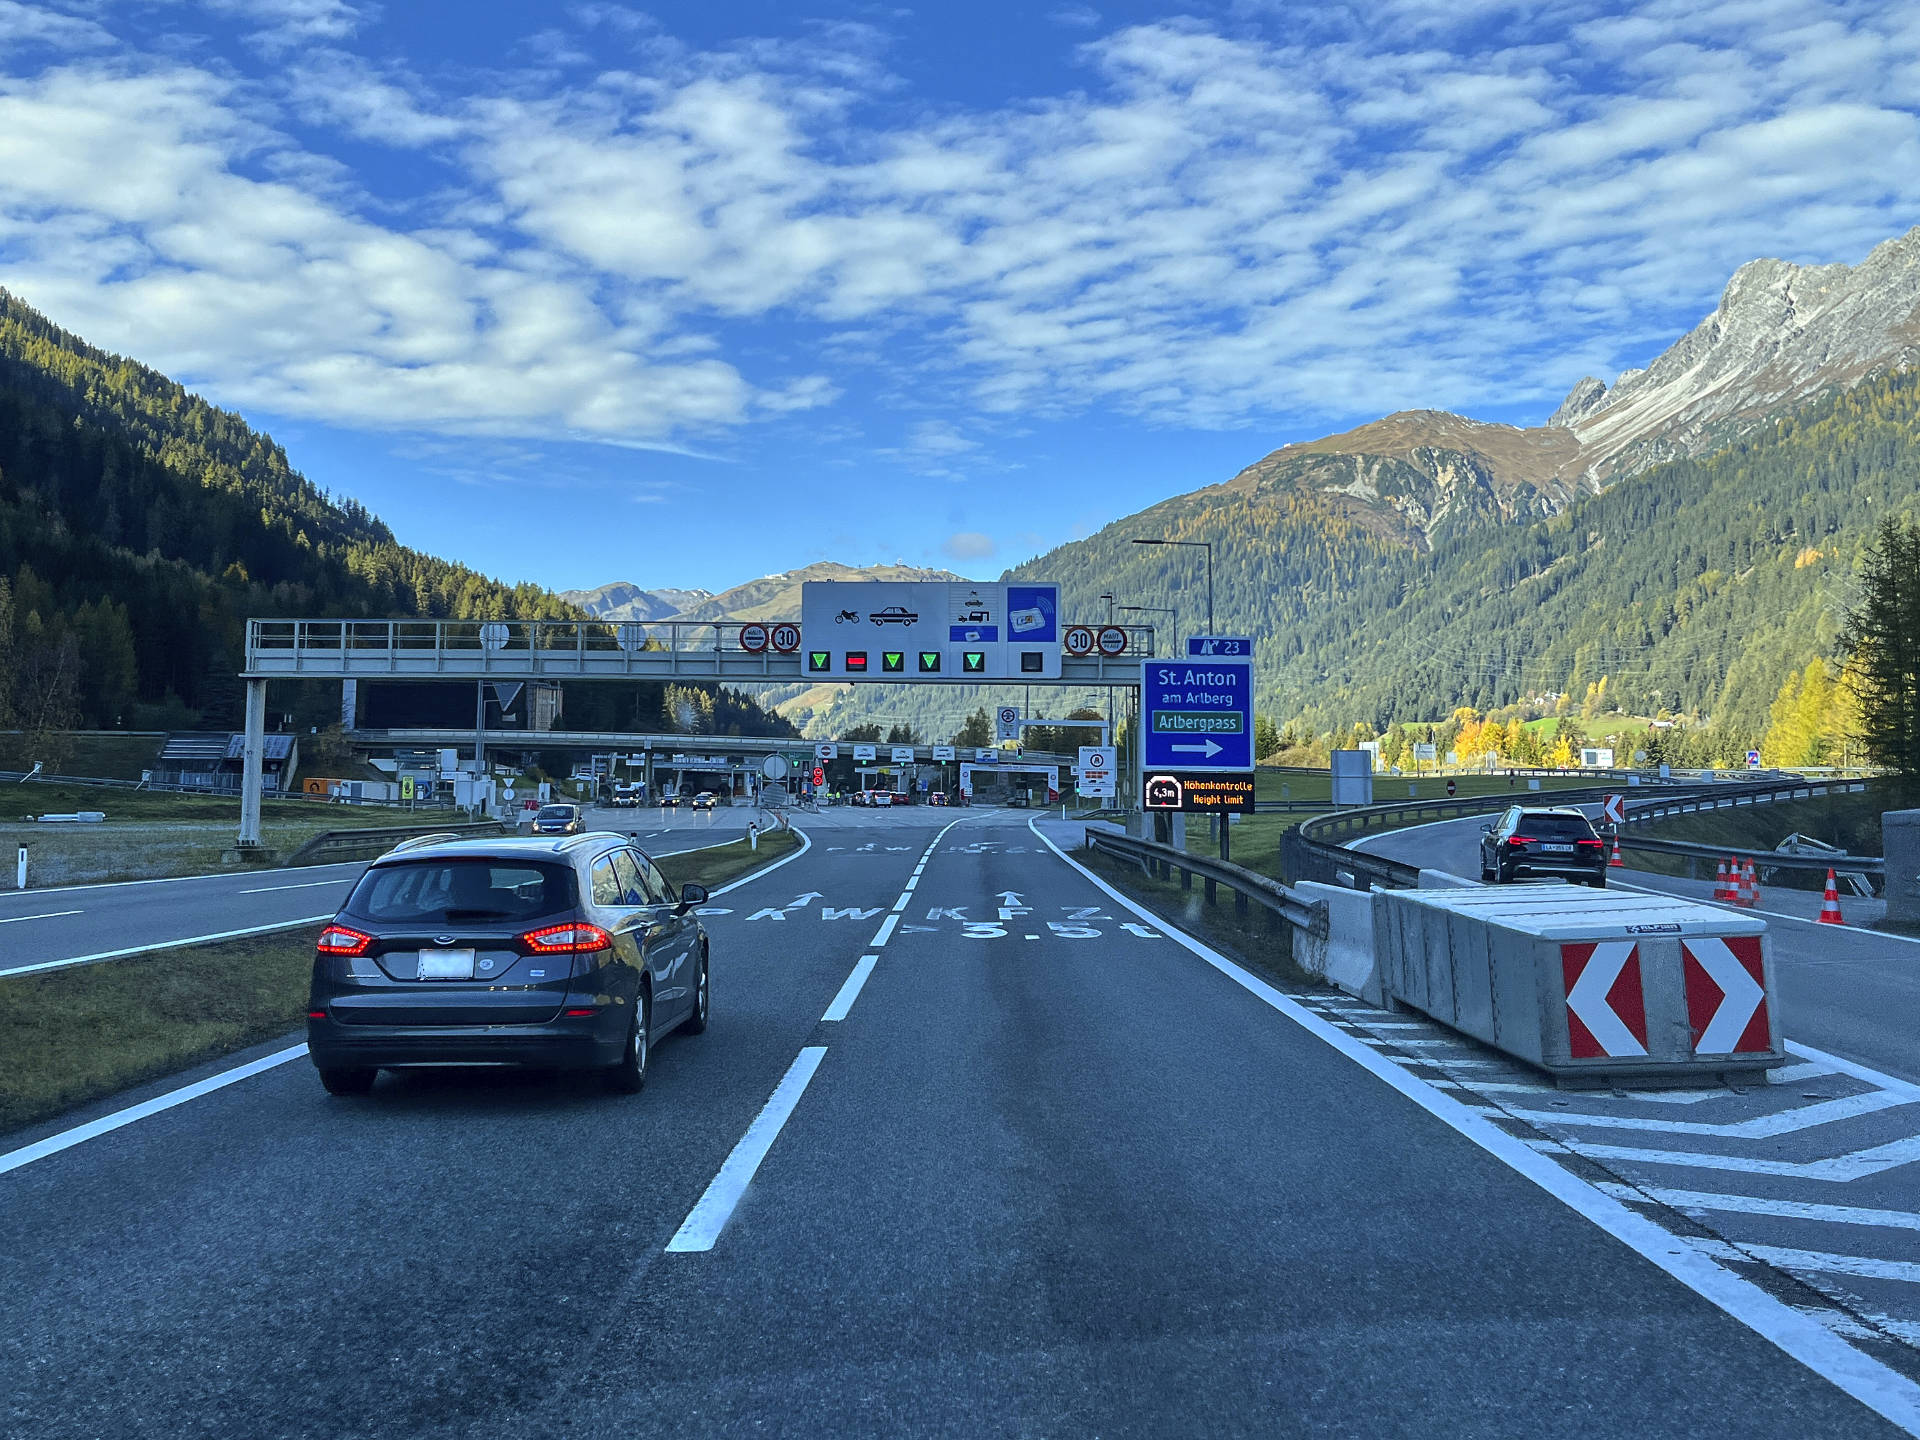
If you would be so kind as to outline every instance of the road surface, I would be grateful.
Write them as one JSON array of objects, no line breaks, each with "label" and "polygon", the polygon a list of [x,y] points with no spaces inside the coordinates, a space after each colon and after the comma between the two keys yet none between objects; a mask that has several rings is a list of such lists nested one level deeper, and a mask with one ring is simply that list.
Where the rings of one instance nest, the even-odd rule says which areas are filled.
[{"label": "road surface", "polygon": [[[1873,1437],[1905,1433],[1836,1385],[1832,1345],[1802,1364],[1761,1332],[1794,1316],[1702,1297],[1676,1241],[1653,1244],[1523,1170],[1535,1157],[1420,1082],[1397,1078],[1284,997],[1179,943],[1045,847],[1019,812],[910,812],[886,825],[822,829],[806,852],[709,905],[715,1005],[708,1034],[662,1042],[642,1096],[608,1097],[589,1081],[448,1071],[385,1076],[366,1100],[330,1099],[300,1056],[65,1148],[1,1154],[0,1428],[37,1437],[164,1434],[522,1437],[561,1435],[1176,1435]],[[1846,1349],[1866,1369],[1847,1383],[1920,1426],[1913,1387]]]}]

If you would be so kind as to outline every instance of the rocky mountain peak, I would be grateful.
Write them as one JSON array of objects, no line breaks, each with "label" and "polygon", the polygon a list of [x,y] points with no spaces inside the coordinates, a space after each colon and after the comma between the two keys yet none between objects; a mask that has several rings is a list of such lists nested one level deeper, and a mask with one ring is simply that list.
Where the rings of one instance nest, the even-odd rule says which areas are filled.
[{"label": "rocky mountain peak", "polygon": [[1604,403],[1607,395],[1607,386],[1596,377],[1588,376],[1578,381],[1547,422],[1548,426],[1566,428]]},{"label": "rocky mountain peak", "polygon": [[1860,264],[1797,265],[1777,259],[1755,259],[1736,270],[1714,311],[1644,369],[1623,371],[1610,390],[1593,391],[1583,379],[1549,423],[1567,425],[1581,444],[1581,472],[1599,483],[1667,459],[1713,447],[1783,408],[1920,359],[1920,227],[1877,246]]}]

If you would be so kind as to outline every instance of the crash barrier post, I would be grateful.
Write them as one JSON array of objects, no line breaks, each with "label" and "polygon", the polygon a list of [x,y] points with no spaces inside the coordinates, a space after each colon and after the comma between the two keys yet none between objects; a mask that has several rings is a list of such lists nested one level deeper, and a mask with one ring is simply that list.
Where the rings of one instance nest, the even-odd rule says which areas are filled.
[{"label": "crash barrier post", "polygon": [[1597,894],[1562,883],[1530,886],[1375,892],[1377,962],[1387,996],[1564,1081],[1594,1083],[1681,1080],[1760,1071],[1785,1061],[1766,921],[1699,903],[1656,895]]}]

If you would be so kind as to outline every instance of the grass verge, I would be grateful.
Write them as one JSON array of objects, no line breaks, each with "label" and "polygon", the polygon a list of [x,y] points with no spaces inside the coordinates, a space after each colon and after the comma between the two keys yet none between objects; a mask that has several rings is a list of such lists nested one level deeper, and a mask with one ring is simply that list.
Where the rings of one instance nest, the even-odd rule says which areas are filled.
[{"label": "grass verge", "polygon": [[656,862],[664,875],[676,888],[687,883],[699,884],[712,891],[799,849],[799,836],[789,830],[773,830],[761,836],[756,851],[744,840],[659,858]]},{"label": "grass verge", "polygon": [[1138,865],[1097,850],[1083,848],[1071,852],[1075,860],[1157,916],[1277,984],[1292,986],[1324,983],[1295,963],[1292,954],[1292,927],[1284,922],[1269,923],[1269,912],[1250,902],[1245,918],[1236,914],[1233,892],[1221,887],[1213,904],[1206,901],[1202,881],[1196,878],[1191,889],[1183,889],[1177,876],[1165,882],[1146,874]]},{"label": "grass verge", "polygon": [[0,982],[0,1132],[17,1129],[105,1095],[298,1029],[302,1023],[312,963],[315,928],[158,952],[119,961],[19,977]]},{"label": "grass verge", "polygon": [[[223,869],[222,856],[238,836],[239,802],[236,796],[143,791],[111,787],[35,783],[0,785],[0,817],[0,846],[10,868],[17,845],[28,847],[30,885],[37,888],[214,873]],[[400,807],[344,807],[315,801],[269,800],[262,807],[262,839],[286,857],[312,836],[329,830],[415,824],[427,817]],[[98,824],[46,825],[16,820],[23,815],[99,810],[109,818]]]}]

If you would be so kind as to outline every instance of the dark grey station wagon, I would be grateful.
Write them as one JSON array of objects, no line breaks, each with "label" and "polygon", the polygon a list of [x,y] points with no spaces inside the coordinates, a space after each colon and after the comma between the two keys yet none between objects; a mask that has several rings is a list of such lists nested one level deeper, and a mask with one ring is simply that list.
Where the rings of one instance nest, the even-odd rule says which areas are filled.
[{"label": "dark grey station wagon", "polygon": [[426,837],[404,843],[371,865],[317,943],[308,1015],[308,1048],[326,1089],[338,1095],[366,1093],[381,1068],[473,1065],[600,1069],[611,1089],[633,1092],[644,1084],[652,1042],[677,1027],[697,1035],[706,1028],[710,1005],[708,938],[693,911],[709,897],[703,887],[688,884],[675,896],[653,861],[622,836],[591,833],[555,839]]}]

